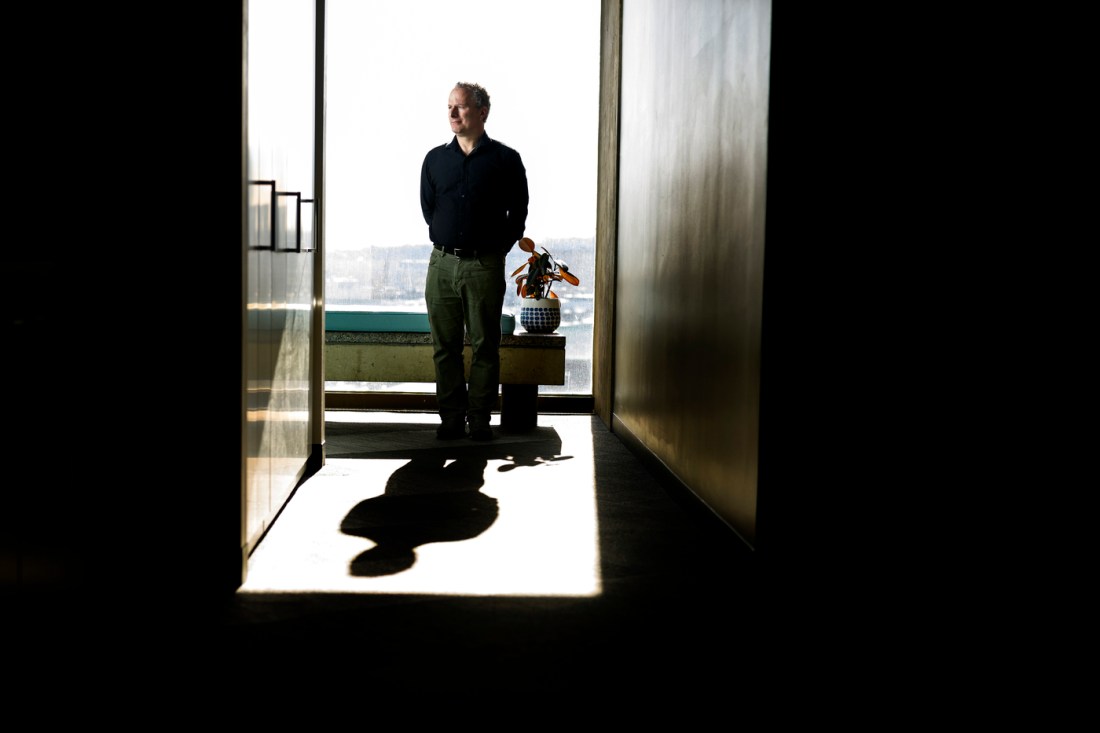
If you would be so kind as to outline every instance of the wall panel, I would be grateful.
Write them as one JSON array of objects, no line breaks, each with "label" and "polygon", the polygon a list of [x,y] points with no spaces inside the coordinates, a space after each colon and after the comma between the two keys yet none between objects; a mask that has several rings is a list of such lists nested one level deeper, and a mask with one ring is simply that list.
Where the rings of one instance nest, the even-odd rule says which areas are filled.
[{"label": "wall panel", "polygon": [[614,418],[686,486],[749,542],[754,542],[757,492],[761,316],[763,270],[771,4],[763,0],[687,1],[625,0],[622,13],[621,96],[615,308]]},{"label": "wall panel", "polygon": [[[247,271],[246,337],[247,439],[245,540],[249,550],[256,545],[306,471],[312,448],[310,409],[311,341],[314,325],[315,251],[299,251],[298,199],[314,200],[316,41],[314,0],[268,0],[248,3],[248,123],[247,166],[249,181],[273,181],[275,199],[249,199],[258,210],[248,217],[257,231],[251,238]],[[268,193],[271,188],[254,182],[250,188],[262,187]],[[271,208],[275,209],[274,225],[269,224]]]},{"label": "wall panel", "polygon": [[594,411],[607,425],[611,426],[614,400],[614,327],[615,302],[618,190],[619,108],[622,0],[602,0],[601,17],[599,140],[598,147],[595,318],[593,333],[592,381],[593,385]]}]

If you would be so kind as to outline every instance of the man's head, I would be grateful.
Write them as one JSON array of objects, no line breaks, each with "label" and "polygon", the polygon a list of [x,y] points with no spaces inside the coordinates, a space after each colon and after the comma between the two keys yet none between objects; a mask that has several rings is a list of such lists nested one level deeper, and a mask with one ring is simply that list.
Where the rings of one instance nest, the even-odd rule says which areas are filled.
[{"label": "man's head", "polygon": [[476,139],[483,133],[490,108],[490,99],[486,89],[474,83],[458,82],[450,93],[448,101],[448,114],[452,130],[457,136],[462,137]]}]

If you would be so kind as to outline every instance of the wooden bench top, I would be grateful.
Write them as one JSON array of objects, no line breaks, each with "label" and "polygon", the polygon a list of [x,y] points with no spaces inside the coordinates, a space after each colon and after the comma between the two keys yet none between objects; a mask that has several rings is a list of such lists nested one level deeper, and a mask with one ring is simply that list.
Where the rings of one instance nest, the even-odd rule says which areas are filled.
[{"label": "wooden bench top", "polygon": [[[431,333],[416,332],[337,331],[327,330],[326,335],[326,344],[425,345],[432,345]],[[501,338],[501,348],[515,348],[564,349],[566,345],[566,336],[557,333],[545,334],[533,334],[525,332],[518,332],[514,334],[504,334]]]}]

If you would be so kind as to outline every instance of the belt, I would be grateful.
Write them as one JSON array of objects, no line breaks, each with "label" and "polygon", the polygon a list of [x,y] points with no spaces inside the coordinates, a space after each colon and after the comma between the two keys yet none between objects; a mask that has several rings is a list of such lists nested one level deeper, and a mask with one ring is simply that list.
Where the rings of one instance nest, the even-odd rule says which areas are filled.
[{"label": "belt", "polygon": [[[443,252],[459,258],[477,258],[479,255],[479,251],[474,249],[466,248],[459,248],[447,247],[436,244],[433,244],[434,248]],[[488,254],[488,251],[481,251],[481,254]]]}]

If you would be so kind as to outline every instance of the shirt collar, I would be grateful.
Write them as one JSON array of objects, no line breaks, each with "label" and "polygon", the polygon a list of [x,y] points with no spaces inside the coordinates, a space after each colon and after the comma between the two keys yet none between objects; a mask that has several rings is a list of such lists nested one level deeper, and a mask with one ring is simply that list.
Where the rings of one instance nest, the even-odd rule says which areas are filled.
[{"label": "shirt collar", "polygon": [[[471,152],[475,151],[487,143],[491,142],[491,139],[484,130],[482,134],[479,138]],[[450,149],[461,150],[457,141],[457,136],[452,136],[452,140],[445,146]]]}]

